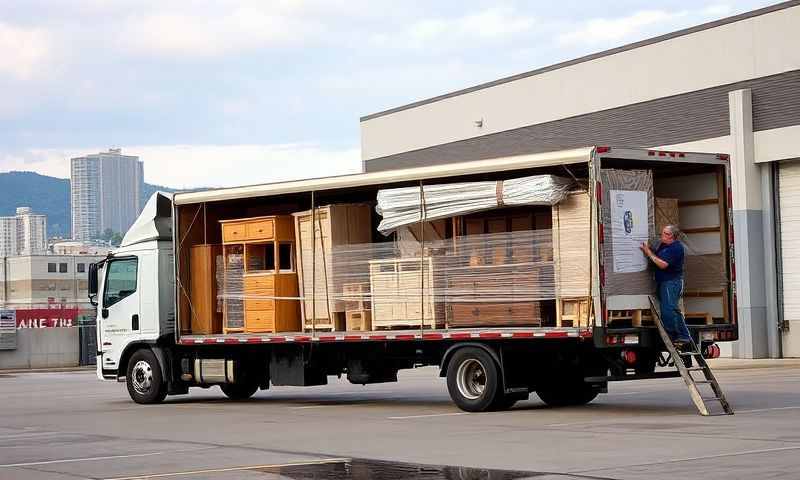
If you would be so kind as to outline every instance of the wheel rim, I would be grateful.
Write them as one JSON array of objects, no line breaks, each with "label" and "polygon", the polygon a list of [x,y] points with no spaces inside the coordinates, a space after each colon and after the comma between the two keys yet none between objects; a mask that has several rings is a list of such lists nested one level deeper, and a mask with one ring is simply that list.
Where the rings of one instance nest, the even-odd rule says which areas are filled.
[{"label": "wheel rim", "polygon": [[479,398],[485,393],[487,376],[485,367],[478,359],[468,359],[461,363],[457,372],[457,386],[460,394],[464,397],[470,400],[474,400]]},{"label": "wheel rim", "polygon": [[132,370],[132,377],[131,381],[135,391],[140,394],[144,395],[151,391],[153,383],[153,374],[152,369],[149,363],[143,360],[139,360],[134,366]]}]

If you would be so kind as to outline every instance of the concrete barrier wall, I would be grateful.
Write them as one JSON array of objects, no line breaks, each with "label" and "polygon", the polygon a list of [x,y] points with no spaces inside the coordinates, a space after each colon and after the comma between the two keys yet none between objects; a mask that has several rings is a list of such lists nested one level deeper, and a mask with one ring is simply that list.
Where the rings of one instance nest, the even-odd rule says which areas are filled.
[{"label": "concrete barrier wall", "polygon": [[50,368],[57,367],[73,367],[79,365],[79,356],[80,348],[79,343],[78,328],[53,328],[17,329],[17,350],[0,350],[0,369]]}]

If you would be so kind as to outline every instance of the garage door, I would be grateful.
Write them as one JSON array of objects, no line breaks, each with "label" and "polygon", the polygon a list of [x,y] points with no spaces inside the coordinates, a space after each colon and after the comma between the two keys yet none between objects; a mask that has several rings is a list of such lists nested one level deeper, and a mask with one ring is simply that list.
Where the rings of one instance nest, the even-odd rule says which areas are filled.
[{"label": "garage door", "polygon": [[789,331],[783,333],[783,353],[785,357],[800,357],[800,160],[794,160],[779,164],[779,182],[780,234],[782,262],[783,300],[783,312],[784,318],[789,324]]}]

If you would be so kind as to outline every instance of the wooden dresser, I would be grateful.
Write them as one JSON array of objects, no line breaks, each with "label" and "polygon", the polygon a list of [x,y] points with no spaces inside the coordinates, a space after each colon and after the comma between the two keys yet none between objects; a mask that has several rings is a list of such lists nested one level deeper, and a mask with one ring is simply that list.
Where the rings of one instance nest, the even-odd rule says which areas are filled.
[{"label": "wooden dresser", "polygon": [[298,279],[295,267],[295,240],[292,216],[258,217],[221,221],[225,266],[225,301],[223,329],[225,333],[234,332],[258,333],[293,332],[301,330],[299,307]]}]

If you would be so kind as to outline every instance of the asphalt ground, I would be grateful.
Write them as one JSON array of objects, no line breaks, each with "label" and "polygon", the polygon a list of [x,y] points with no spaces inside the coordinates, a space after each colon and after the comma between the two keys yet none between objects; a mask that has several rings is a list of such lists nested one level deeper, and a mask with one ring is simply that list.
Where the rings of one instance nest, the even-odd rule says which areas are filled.
[{"label": "asphalt ground", "polygon": [[467,414],[451,405],[444,382],[432,368],[400,372],[399,383],[361,386],[334,379],[325,387],[281,387],[259,392],[251,401],[229,402],[218,388],[192,390],[189,396],[170,397],[163,405],[142,406],[130,402],[123,384],[99,382],[91,371],[0,374],[0,479],[102,479],[143,478],[184,479],[355,478],[406,478],[671,479],[800,478],[800,365],[773,368],[719,369],[716,375],[737,413],[732,416],[701,417],[696,413],[681,378],[610,384],[610,392],[586,406],[556,409],[545,407],[535,395],[506,412]]}]

